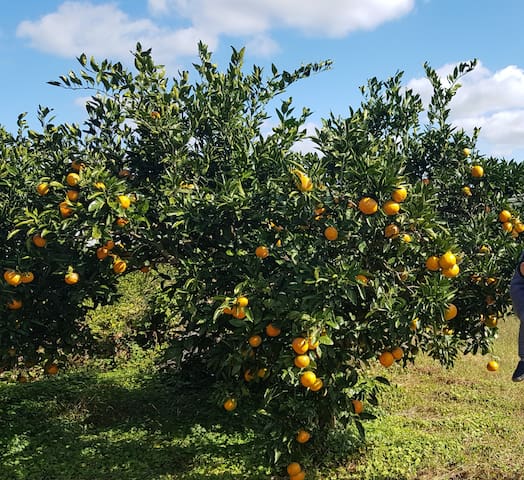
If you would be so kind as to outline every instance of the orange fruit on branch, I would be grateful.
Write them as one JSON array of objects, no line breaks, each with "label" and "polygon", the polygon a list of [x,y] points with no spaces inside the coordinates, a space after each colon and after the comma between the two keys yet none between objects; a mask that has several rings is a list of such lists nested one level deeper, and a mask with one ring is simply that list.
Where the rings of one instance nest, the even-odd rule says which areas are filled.
[{"label": "orange fruit on branch", "polygon": [[366,215],[371,215],[377,212],[378,208],[378,204],[377,201],[370,197],[363,197],[359,200],[358,205],[358,207],[360,211]]}]

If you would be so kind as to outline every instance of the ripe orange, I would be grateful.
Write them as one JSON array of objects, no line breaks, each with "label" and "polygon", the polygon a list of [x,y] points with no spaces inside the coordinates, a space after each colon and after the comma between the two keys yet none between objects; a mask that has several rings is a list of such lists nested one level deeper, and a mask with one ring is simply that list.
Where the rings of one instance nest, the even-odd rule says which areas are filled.
[{"label": "ripe orange", "polygon": [[406,233],[402,235],[402,241],[406,243],[411,243],[412,239],[411,235],[410,235]]},{"label": "ripe orange", "polygon": [[79,184],[80,180],[80,176],[76,173],[72,172],[66,176],[66,182],[69,186],[73,187]]},{"label": "ripe orange", "polygon": [[499,369],[499,365],[497,361],[493,360],[492,360],[488,362],[486,367],[488,371],[489,371],[493,372],[498,370]]},{"label": "ripe orange", "polygon": [[309,387],[311,391],[316,392],[320,390],[323,386],[323,381],[319,378],[317,378],[313,384]]},{"label": "ripe orange", "polygon": [[66,194],[67,198],[72,202],[76,202],[78,200],[79,196],[79,191],[75,190],[68,190]]},{"label": "ripe orange", "polygon": [[319,340],[315,340],[314,338],[310,337],[308,337],[308,349],[311,350],[315,350],[318,348],[319,344]]},{"label": "ripe orange", "polygon": [[404,353],[402,347],[398,346],[394,348],[393,348],[391,352],[395,360],[399,360],[403,357]]},{"label": "ripe orange", "polygon": [[439,258],[436,256],[430,256],[426,261],[426,268],[431,271],[437,271],[440,269]]},{"label": "ripe orange", "polygon": [[499,213],[498,217],[499,221],[503,223],[507,222],[512,219],[512,214],[507,210],[503,210]]},{"label": "ripe orange", "polygon": [[40,234],[35,234],[34,236],[33,234],[32,240],[35,246],[36,246],[40,248],[46,247],[45,246],[47,242],[46,239],[40,236]]},{"label": "ripe orange", "polygon": [[510,232],[513,230],[513,224],[510,221],[502,223],[502,229],[507,232],[509,233]]},{"label": "ripe orange", "polygon": [[294,361],[294,365],[298,368],[306,368],[309,366],[310,362],[310,358],[307,354],[303,354],[295,357]]},{"label": "ripe orange", "polygon": [[270,337],[276,337],[281,334],[281,329],[278,327],[270,323],[265,327],[266,334]]},{"label": "ripe orange", "polygon": [[248,306],[249,302],[248,298],[244,296],[241,296],[236,299],[236,305],[242,308],[244,308]]},{"label": "ripe orange", "polygon": [[259,258],[264,259],[268,257],[269,253],[269,249],[265,246],[258,246],[255,251],[255,255]]},{"label": "ripe orange", "polygon": [[464,156],[467,157],[471,154],[471,150],[470,149],[466,147],[466,148],[462,149],[464,150],[462,151]]},{"label": "ripe orange", "polygon": [[21,282],[25,284],[30,283],[34,280],[34,274],[31,272],[22,272],[21,275]]},{"label": "ripe orange", "polygon": [[442,269],[447,269],[451,267],[456,264],[456,256],[450,251],[448,251],[442,255],[439,260],[439,264]]},{"label": "ripe orange", "polygon": [[59,204],[59,210],[62,217],[65,218],[69,217],[73,212],[73,210],[66,201],[64,201]]},{"label": "ripe orange", "polygon": [[255,348],[261,345],[262,341],[262,339],[260,335],[251,335],[253,336],[249,337],[248,344],[249,342],[250,346]]},{"label": "ripe orange", "polygon": [[22,301],[18,299],[14,298],[7,303],[7,308],[11,310],[17,310],[21,308],[22,308]]},{"label": "ripe orange", "polygon": [[496,327],[498,322],[497,316],[493,314],[490,314],[485,320],[484,322],[487,327],[492,328]]},{"label": "ripe orange", "polygon": [[390,366],[394,363],[395,359],[393,355],[390,351],[385,351],[380,354],[379,358],[379,362],[385,367],[389,367]]},{"label": "ripe orange", "polygon": [[66,283],[66,284],[71,285],[78,283],[79,279],[79,274],[75,272],[72,271],[65,274],[64,279]]},{"label": "ripe orange", "polygon": [[356,281],[361,283],[366,284],[370,281],[369,280],[365,275],[361,274],[357,274],[355,277],[355,279]]},{"label": "ripe orange", "polygon": [[155,120],[157,120],[161,118],[161,116],[160,112],[156,111],[152,111],[150,114],[151,118]]},{"label": "ripe orange", "polygon": [[331,226],[328,226],[324,231],[324,235],[327,240],[333,241],[337,239],[338,237],[338,231],[335,227]]},{"label": "ripe orange", "polygon": [[44,196],[48,194],[49,190],[49,184],[46,182],[41,182],[43,183],[39,183],[36,188],[38,194],[42,196]]},{"label": "ripe orange", "polygon": [[130,207],[131,201],[130,197],[126,195],[118,195],[117,199],[120,204],[122,208],[126,209]]},{"label": "ripe orange", "polygon": [[371,215],[377,212],[378,208],[378,204],[377,201],[370,197],[364,197],[359,200],[358,205],[359,210],[363,213],[367,215]]},{"label": "ripe orange", "polygon": [[44,368],[44,372],[49,375],[55,375],[58,373],[59,369],[58,365],[55,363],[48,363]]},{"label": "ripe orange", "polygon": [[308,346],[308,342],[305,338],[301,337],[296,337],[292,342],[292,347],[295,352],[300,355],[304,354],[308,351],[309,347]]},{"label": "ripe orange", "polygon": [[297,474],[301,472],[303,470],[302,469],[301,465],[297,462],[291,462],[287,467],[287,472],[289,476],[292,476]]},{"label": "ripe orange", "polygon": [[462,192],[463,192],[465,196],[472,196],[471,188],[469,186],[466,186],[462,187]]},{"label": "ripe orange", "polygon": [[122,227],[123,227],[129,223],[129,220],[122,217],[118,217],[116,221],[117,226]]},{"label": "ripe orange", "polygon": [[398,214],[400,210],[400,204],[392,200],[389,200],[384,203],[382,209],[386,215],[391,216]]},{"label": "ripe orange", "polygon": [[419,327],[419,318],[417,317],[410,321],[409,328],[414,331]]},{"label": "ripe orange", "polygon": [[130,170],[123,168],[118,172],[118,177],[123,178],[125,178],[130,177],[131,173]]},{"label": "ripe orange", "polygon": [[456,264],[450,267],[451,268],[442,269],[442,275],[443,275],[448,278],[453,278],[457,276],[460,272],[460,266]]},{"label": "ripe orange", "polygon": [[73,171],[78,172],[81,170],[85,167],[85,164],[83,163],[79,160],[73,160],[71,164],[71,168]]},{"label": "ripe orange", "polygon": [[300,472],[294,475],[290,476],[290,480],[305,480],[305,471],[300,471]]},{"label": "ripe orange", "polygon": [[255,377],[255,376],[251,370],[246,370],[243,375],[245,381],[248,382],[252,381]]},{"label": "ripe orange", "polygon": [[302,373],[300,377],[300,381],[301,385],[307,388],[312,387],[315,383],[317,380],[316,374],[312,371],[306,371]]},{"label": "ripe orange", "polygon": [[390,224],[385,227],[384,234],[386,238],[394,238],[399,235],[400,229],[396,224],[395,224]]},{"label": "ripe orange", "polygon": [[398,203],[404,202],[407,197],[407,192],[406,188],[402,187],[398,187],[392,192],[391,196],[392,200]]},{"label": "ripe orange", "polygon": [[22,281],[21,275],[20,272],[17,272],[13,270],[6,270],[3,275],[5,281],[10,285],[15,287],[19,285]]},{"label": "ripe orange", "polygon": [[112,240],[108,240],[105,244],[104,246],[109,250],[112,250],[115,246],[115,242]]},{"label": "ripe orange", "polygon": [[231,314],[234,318],[241,319],[245,318],[246,316],[245,310],[244,309],[240,307],[234,306],[231,310]]},{"label": "ripe orange", "polygon": [[454,319],[457,315],[458,314],[458,310],[456,306],[452,303],[450,304],[449,304],[444,313],[444,319],[447,321]]},{"label": "ripe orange", "polygon": [[260,378],[264,378],[266,376],[267,372],[267,368],[260,368],[257,372],[257,376]]},{"label": "ripe orange", "polygon": [[305,430],[302,430],[302,429],[298,431],[296,438],[297,442],[302,444],[308,442],[311,437],[311,434]]},{"label": "ripe orange", "polygon": [[118,274],[124,273],[127,268],[127,266],[126,262],[120,259],[117,259],[113,264],[113,271]]},{"label": "ripe orange", "polygon": [[471,175],[475,178],[480,178],[484,176],[484,170],[482,166],[478,165],[475,165],[471,167]]},{"label": "ripe orange", "polygon": [[354,407],[354,413],[358,415],[363,412],[364,408],[363,403],[361,400],[357,399],[352,399],[353,409]]},{"label": "ripe orange", "polygon": [[104,246],[102,246],[96,249],[96,255],[99,260],[103,260],[104,259],[109,255],[109,250]]},{"label": "ripe orange", "polygon": [[235,398],[231,397],[230,397],[224,402],[223,406],[225,410],[230,412],[231,411],[235,410],[237,406],[237,401]]}]

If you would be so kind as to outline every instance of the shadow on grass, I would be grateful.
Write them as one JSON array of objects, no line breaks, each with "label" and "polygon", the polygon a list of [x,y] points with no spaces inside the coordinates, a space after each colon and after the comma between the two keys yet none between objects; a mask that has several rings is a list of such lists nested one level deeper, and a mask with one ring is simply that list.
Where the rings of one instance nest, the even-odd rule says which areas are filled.
[{"label": "shadow on grass", "polygon": [[194,382],[168,381],[160,374],[143,376],[121,372],[122,377],[106,374],[79,372],[27,384],[0,385],[0,479],[23,480],[154,480],[192,480],[201,479],[216,480],[265,479],[270,478],[263,466],[264,459],[257,455],[257,436],[242,420],[242,415],[222,412],[208,401],[209,389],[203,384],[195,386]]}]

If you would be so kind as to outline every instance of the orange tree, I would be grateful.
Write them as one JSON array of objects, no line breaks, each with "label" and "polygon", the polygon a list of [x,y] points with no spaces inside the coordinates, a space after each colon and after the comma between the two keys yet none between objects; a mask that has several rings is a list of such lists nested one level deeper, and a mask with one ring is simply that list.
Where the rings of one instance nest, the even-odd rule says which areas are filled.
[{"label": "orange tree", "polygon": [[[489,353],[498,320],[509,308],[507,286],[519,248],[521,170],[520,164],[482,156],[475,148],[475,138],[449,124],[449,104],[461,78],[475,63],[459,65],[444,84],[428,65],[425,70],[435,92],[427,109],[416,94],[402,86],[400,74],[386,81],[369,80],[362,104],[345,118],[332,116],[324,121],[313,139],[318,151],[302,154],[293,146],[304,137],[308,109],[296,113],[289,97],[276,106],[276,126],[264,133],[268,105],[293,82],[329,67],[329,63],[305,65],[293,72],[279,72],[275,66],[267,79],[259,67],[243,72],[243,51],[233,51],[227,70],[220,72],[203,44],[194,82],[185,71],[171,81],[138,44],[133,73],[120,64],[79,57],[81,69],[50,83],[72,88],[96,90],[86,106],[88,117],[83,126],[53,125],[42,111],[42,134],[22,128],[16,138],[3,133],[3,205],[6,209],[4,269],[8,272],[2,287],[3,313],[0,337],[3,358],[14,362],[43,349],[61,352],[65,343],[78,345],[79,322],[86,308],[110,300],[117,275],[170,263],[169,274],[160,273],[164,285],[153,306],[155,320],[178,316],[181,331],[169,352],[182,370],[205,376],[212,382],[216,406],[261,419],[272,461],[289,463],[290,478],[304,478],[304,465],[322,458],[332,432],[354,423],[363,434],[362,420],[370,418],[381,378],[367,375],[368,367],[377,361],[384,366],[412,361],[421,350],[450,366],[459,352]],[[35,272],[32,287],[10,285],[10,270]],[[46,242],[41,248],[32,240],[37,232]],[[20,292],[21,308],[11,302]]]}]

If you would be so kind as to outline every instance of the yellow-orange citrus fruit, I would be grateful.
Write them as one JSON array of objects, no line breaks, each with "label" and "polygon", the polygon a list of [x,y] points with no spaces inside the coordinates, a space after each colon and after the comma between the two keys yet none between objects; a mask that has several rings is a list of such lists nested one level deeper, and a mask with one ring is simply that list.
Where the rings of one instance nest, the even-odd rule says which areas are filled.
[{"label": "yellow-orange citrus fruit", "polygon": [[307,354],[303,354],[295,357],[294,361],[294,365],[299,368],[305,368],[309,366],[310,362],[310,358]]},{"label": "yellow-orange citrus fruit", "polygon": [[435,256],[430,256],[426,261],[426,268],[431,271],[438,271],[440,268],[439,257]]},{"label": "yellow-orange citrus fruit", "polygon": [[245,318],[246,316],[246,314],[244,308],[243,308],[235,306],[231,309],[231,314],[234,318],[241,319]]},{"label": "yellow-orange citrus fruit", "polygon": [[298,431],[296,438],[297,442],[302,444],[308,442],[311,437],[311,434],[307,431],[302,429]]},{"label": "yellow-orange citrus fruit", "polygon": [[276,337],[281,334],[281,329],[278,327],[270,323],[265,327],[266,334],[270,337]]},{"label": "yellow-orange citrus fruit", "polygon": [[305,471],[300,471],[300,472],[294,475],[290,476],[289,480],[305,480]]},{"label": "yellow-orange citrus fruit", "polygon": [[112,250],[115,246],[115,242],[112,240],[108,240],[105,244],[104,246],[109,250]]},{"label": "yellow-orange citrus fruit", "polygon": [[259,258],[264,259],[268,257],[269,253],[269,249],[265,246],[258,246],[255,251],[255,255]]},{"label": "yellow-orange citrus fruit", "polygon": [[5,281],[10,285],[15,287],[19,285],[22,281],[21,277],[21,273],[13,270],[6,270],[3,275]]},{"label": "yellow-orange citrus fruit", "polygon": [[324,230],[324,234],[325,238],[331,241],[333,241],[337,239],[338,237],[338,231],[335,227],[331,226],[329,226]]},{"label": "yellow-orange citrus fruit", "polygon": [[498,370],[499,369],[499,365],[497,361],[493,360],[492,360],[488,362],[486,367],[488,371],[489,371],[493,372]]},{"label": "yellow-orange citrus fruit", "polygon": [[248,382],[252,381],[255,377],[255,376],[251,370],[246,370],[243,375],[245,381]]},{"label": "yellow-orange citrus fruit", "polygon": [[7,304],[7,308],[11,310],[17,310],[21,308],[22,308],[22,302],[20,299],[12,298]]},{"label": "yellow-orange citrus fruit", "polygon": [[419,318],[417,317],[410,321],[409,328],[414,331],[418,329],[419,325]]},{"label": "yellow-orange citrus fruit", "polygon": [[307,339],[306,339],[302,337],[296,337],[292,342],[292,347],[295,352],[300,355],[305,354],[308,350],[309,348]]},{"label": "yellow-orange citrus fruit", "polygon": [[465,196],[472,196],[471,188],[469,186],[466,186],[462,187],[462,192],[463,192]]},{"label": "yellow-orange citrus fruit", "polygon": [[386,238],[394,238],[399,235],[400,229],[396,224],[395,224],[390,224],[385,227],[384,234]]},{"label": "yellow-orange citrus fruit", "polygon": [[392,192],[391,197],[394,202],[400,203],[404,201],[407,197],[407,192],[406,188],[402,187],[398,187]]},{"label": "yellow-orange citrus fruit", "polygon": [[411,243],[412,239],[411,235],[410,235],[406,233],[402,235],[402,241],[406,243]]},{"label": "yellow-orange citrus fruit", "polygon": [[85,164],[78,160],[73,160],[71,164],[71,169],[75,171],[75,172],[79,172],[81,170],[85,167]]},{"label": "yellow-orange citrus fruit", "polygon": [[513,224],[509,221],[507,222],[502,223],[502,229],[507,232],[511,232],[513,229]]},{"label": "yellow-orange citrus fruit", "polygon": [[356,281],[361,283],[366,284],[370,281],[369,280],[365,275],[361,274],[357,274],[355,277],[355,279]]},{"label": "yellow-orange citrus fruit", "polygon": [[32,238],[33,244],[38,247],[41,248],[45,247],[45,246],[47,242],[45,238],[44,238],[39,234],[35,234]]},{"label": "yellow-orange citrus fruit", "polygon": [[34,275],[33,273],[29,271],[30,272],[22,272],[21,275],[21,282],[25,284],[30,283],[34,280]]},{"label": "yellow-orange citrus fruit", "polygon": [[78,283],[79,279],[79,274],[76,272],[68,272],[64,277],[65,282],[70,285],[74,285],[74,284]]},{"label": "yellow-orange citrus fruit", "polygon": [[232,313],[232,309],[230,307],[227,307],[223,308],[223,313],[227,315],[231,315]]},{"label": "yellow-orange citrus fruit", "polygon": [[298,177],[297,186],[298,189],[303,192],[311,191],[313,188],[313,184],[310,178],[303,172],[299,170],[296,169],[291,172],[293,173]]},{"label": "yellow-orange citrus fruit", "polygon": [[323,386],[323,381],[319,378],[317,378],[313,384],[309,387],[311,391],[316,392],[320,390]]},{"label": "yellow-orange citrus fruit", "polygon": [[109,250],[104,246],[102,246],[96,249],[96,255],[99,260],[103,260],[104,259],[109,255]]},{"label": "yellow-orange citrus fruit", "polygon": [[484,170],[482,166],[478,165],[475,165],[471,167],[471,175],[475,178],[480,178],[484,176]]},{"label": "yellow-orange citrus fruit", "polygon": [[399,360],[403,357],[404,353],[404,350],[399,345],[391,350],[391,354],[392,354],[395,360]]},{"label": "yellow-orange citrus fruit", "polygon": [[262,342],[262,339],[260,335],[251,335],[253,336],[249,337],[248,344],[249,342],[250,346],[255,347],[253,348],[260,346]]},{"label": "yellow-orange citrus fruit", "polygon": [[300,377],[300,381],[301,385],[307,388],[311,387],[315,382],[316,382],[317,378],[315,373],[311,371],[307,371],[303,373],[302,373]]},{"label": "yellow-orange citrus fruit", "polygon": [[152,111],[150,114],[151,118],[155,120],[157,120],[161,118],[161,116],[160,112],[156,111]]},{"label": "yellow-orange citrus fruit", "polygon": [[308,349],[310,350],[314,350],[318,348],[319,344],[319,340],[315,340],[314,338],[310,337],[308,337]]},{"label": "yellow-orange citrus fruit", "polygon": [[77,173],[71,172],[66,177],[66,182],[68,185],[73,187],[74,186],[78,185],[80,181],[80,177]]},{"label": "yellow-orange citrus fruit", "polygon": [[38,194],[42,196],[46,196],[49,191],[49,184],[45,182],[41,182],[43,183],[39,183],[36,188]]},{"label": "yellow-orange citrus fruit", "polygon": [[352,402],[355,414],[357,414],[357,415],[363,412],[364,408],[363,403],[361,400],[357,399],[352,399]]},{"label": "yellow-orange citrus fruit", "polygon": [[496,327],[498,323],[498,320],[496,315],[492,314],[490,314],[485,320],[484,322],[487,327],[492,328]]},{"label": "yellow-orange citrus fruit", "polygon": [[447,307],[444,313],[444,319],[447,321],[454,319],[457,315],[458,314],[458,310],[456,306],[452,303],[447,306]]},{"label": "yellow-orange citrus fruit", "polygon": [[379,357],[379,361],[384,367],[388,367],[392,365],[393,364],[395,360],[391,352],[387,351],[385,351],[381,353]]},{"label": "yellow-orange citrus fruit", "polygon": [[460,272],[460,268],[459,265],[455,264],[448,268],[444,269],[442,269],[441,274],[448,278],[453,278],[457,276]]},{"label": "yellow-orange citrus fruit", "polygon": [[64,201],[59,204],[59,209],[60,213],[63,218],[69,217],[73,212],[72,208],[70,207],[66,201]]},{"label": "yellow-orange citrus fruit", "polygon": [[302,471],[302,469],[301,465],[297,462],[291,462],[287,467],[287,472],[289,476],[293,476]]},{"label": "yellow-orange citrus fruit", "polygon": [[79,191],[75,190],[68,190],[66,194],[67,198],[72,202],[76,202],[78,200],[79,196]]},{"label": "yellow-orange citrus fruit", "polygon": [[235,398],[231,397],[230,397],[224,402],[223,406],[226,411],[232,411],[236,409],[237,405],[237,401]]},{"label": "yellow-orange citrus fruit", "polygon": [[442,269],[447,269],[451,267],[456,264],[456,257],[451,251],[447,251],[441,256],[439,260],[439,264]]},{"label": "yellow-orange citrus fruit", "polygon": [[503,223],[507,222],[512,219],[512,214],[507,210],[503,210],[499,213],[498,217],[499,221]]},{"label": "yellow-orange citrus fruit", "polygon": [[118,274],[125,272],[126,268],[127,270],[127,266],[126,262],[120,259],[118,260],[116,260],[113,264],[113,271]]},{"label": "yellow-orange citrus fruit", "polygon": [[244,308],[248,306],[249,302],[248,298],[244,296],[241,296],[236,299],[236,305],[237,305],[242,308]]},{"label": "yellow-orange citrus fruit", "polygon": [[386,215],[391,216],[398,214],[400,210],[400,204],[392,200],[389,200],[384,203],[382,209]]},{"label": "yellow-orange citrus fruit", "polygon": [[467,157],[471,154],[471,150],[470,149],[466,147],[466,148],[462,149],[464,150],[462,151],[464,156]]},{"label": "yellow-orange citrus fruit", "polygon": [[364,197],[359,200],[358,205],[359,210],[363,213],[367,215],[371,215],[377,212],[378,208],[378,204],[377,201],[370,197]]},{"label": "yellow-orange citrus fruit", "polygon": [[125,218],[121,217],[118,217],[116,221],[117,226],[122,227],[123,227],[129,223],[129,220]]},{"label": "yellow-orange citrus fruit", "polygon": [[257,372],[257,376],[260,378],[264,378],[266,376],[267,372],[267,368],[260,368]]},{"label": "yellow-orange citrus fruit", "polygon": [[130,207],[131,201],[130,197],[126,195],[118,195],[117,199],[120,204],[122,208],[126,209]]},{"label": "yellow-orange citrus fruit", "polygon": [[523,224],[520,220],[516,220],[518,221],[515,221],[514,228],[517,233],[523,233],[524,231],[524,222]]},{"label": "yellow-orange citrus fruit", "polygon": [[118,176],[121,178],[126,178],[131,176],[131,174],[130,170],[123,168],[120,171],[119,169]]}]

